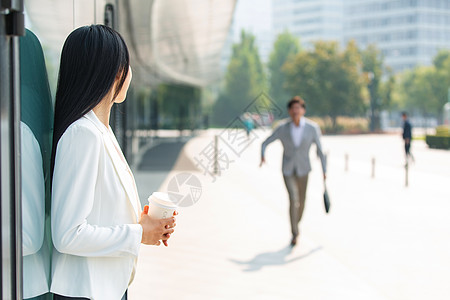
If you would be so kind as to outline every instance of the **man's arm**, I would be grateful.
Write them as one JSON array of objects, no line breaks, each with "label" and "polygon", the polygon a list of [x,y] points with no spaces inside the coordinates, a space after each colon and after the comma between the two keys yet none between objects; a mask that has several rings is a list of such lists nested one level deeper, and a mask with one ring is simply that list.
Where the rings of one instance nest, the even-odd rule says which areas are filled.
[{"label": "man's arm", "polygon": [[274,141],[280,138],[280,134],[281,128],[283,126],[280,126],[275,129],[275,131],[262,143],[261,150],[261,161],[260,165],[261,167],[264,162],[265,164],[265,150],[268,145]]},{"label": "man's arm", "polygon": [[324,179],[326,179],[326,159],[324,154],[323,153],[321,144],[320,140],[321,134],[320,128],[317,124],[314,128],[315,133],[314,134],[314,141],[316,145],[317,150],[317,154],[319,157],[321,161]]}]

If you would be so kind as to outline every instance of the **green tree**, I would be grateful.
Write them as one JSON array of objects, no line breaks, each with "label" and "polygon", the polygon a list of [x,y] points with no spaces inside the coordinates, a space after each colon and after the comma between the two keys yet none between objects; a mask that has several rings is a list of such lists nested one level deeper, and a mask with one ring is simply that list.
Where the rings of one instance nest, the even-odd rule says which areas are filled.
[{"label": "green tree", "polygon": [[152,108],[157,111],[159,120],[163,124],[158,124],[158,127],[167,128],[175,128],[179,130],[188,129],[193,130],[199,126],[198,121],[201,120],[201,107],[200,105],[201,93],[198,87],[179,84],[163,84],[159,85],[155,94],[157,105]]},{"label": "green tree", "polygon": [[386,73],[387,79],[381,82],[379,89],[379,95],[381,102],[381,108],[383,109],[390,110],[394,107],[395,103],[395,92],[397,84],[396,76],[395,76],[390,68],[386,68]]},{"label": "green tree", "polygon": [[371,44],[365,50],[361,51],[361,54],[363,66],[363,71],[366,77],[368,87],[370,108],[370,131],[380,130],[380,120],[381,100],[380,89],[381,79],[383,75],[383,58],[380,51],[376,47],[375,45]]},{"label": "green tree", "polygon": [[434,57],[432,66],[420,66],[402,73],[398,75],[398,96],[401,108],[418,113],[425,117],[430,116],[441,117],[444,104],[448,101],[448,96],[450,85],[450,52],[447,50],[442,50]]},{"label": "green tree", "polygon": [[286,81],[286,74],[283,72],[282,67],[290,57],[296,54],[300,51],[300,45],[298,39],[288,31],[285,31],[277,36],[274,46],[269,58],[268,67],[270,78],[270,94],[274,100],[280,107],[284,107],[288,100],[292,97],[284,86]]},{"label": "green tree", "polygon": [[241,31],[241,39],[239,43],[233,45],[232,56],[225,77],[225,85],[224,89],[219,96],[214,107],[214,122],[219,125],[226,125],[233,119],[241,114],[243,109],[257,96],[262,92],[266,90],[266,78],[263,65],[260,59],[257,47],[255,44],[255,38],[252,34]]},{"label": "green tree", "polygon": [[364,95],[364,91],[366,87],[361,71],[362,67],[361,57],[357,47],[353,41],[349,42],[345,50],[341,50],[337,42],[329,42],[321,41],[314,44],[314,50],[301,52],[287,62],[283,68],[286,75],[286,86],[289,92],[294,95],[297,94],[304,98],[307,103],[307,108],[310,114],[323,116],[327,115],[331,117],[334,130],[337,129],[336,118],[341,115],[349,115],[351,116],[364,114],[366,108]]},{"label": "green tree", "polygon": [[435,57],[433,61],[434,66],[435,70],[435,76],[432,83],[434,90],[434,97],[436,97],[434,110],[434,114],[437,114],[438,118],[442,118],[443,109],[444,105],[448,102],[449,91],[450,87],[450,50],[441,50]]},{"label": "green tree", "polygon": [[448,60],[450,57],[450,51],[448,50],[443,50],[445,49],[441,50],[436,54],[436,55],[433,60],[433,65],[434,65],[436,69],[440,70],[445,68],[445,64]]},{"label": "green tree", "polygon": [[437,87],[438,83],[436,82],[438,75],[435,68],[432,66],[421,66],[405,72],[401,76],[400,94],[402,99],[403,107],[408,110],[417,112],[425,116],[434,115],[436,116],[440,109],[440,102]]}]

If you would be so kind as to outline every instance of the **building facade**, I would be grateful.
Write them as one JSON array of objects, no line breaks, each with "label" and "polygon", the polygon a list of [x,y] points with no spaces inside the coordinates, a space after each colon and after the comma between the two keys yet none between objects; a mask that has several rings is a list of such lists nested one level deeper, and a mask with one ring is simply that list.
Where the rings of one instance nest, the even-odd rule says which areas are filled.
[{"label": "building facade", "polygon": [[346,0],[345,9],[344,42],[354,39],[362,49],[370,44],[376,44],[385,57],[385,63],[392,68],[395,73],[421,65],[430,65],[433,58],[440,49],[450,48],[450,0]]},{"label": "building facade", "polygon": [[286,30],[299,37],[302,47],[311,48],[314,42],[320,40],[335,40],[342,44],[343,40],[344,12],[344,0],[272,0],[272,12],[273,26],[275,35]]}]

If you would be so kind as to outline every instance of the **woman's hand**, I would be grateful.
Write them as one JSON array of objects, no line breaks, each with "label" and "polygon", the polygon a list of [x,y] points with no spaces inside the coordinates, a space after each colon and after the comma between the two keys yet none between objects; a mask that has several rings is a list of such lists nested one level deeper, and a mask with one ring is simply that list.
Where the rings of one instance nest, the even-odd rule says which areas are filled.
[{"label": "woman's hand", "polygon": [[[162,239],[163,244],[167,247],[168,246],[168,242],[167,242],[171,235],[172,234],[168,233],[164,235],[167,238],[163,240]],[[178,213],[177,211],[176,211],[174,211],[173,215],[174,217],[179,214]],[[166,225],[166,229],[169,229],[170,227],[170,225]],[[176,223],[174,223],[172,227],[176,226]]]},{"label": "woman's hand", "polygon": [[155,245],[159,246],[161,244],[160,239],[167,247],[167,241],[172,233],[174,232],[174,227],[176,226],[175,219],[176,211],[173,217],[164,219],[155,219],[148,215],[148,206],[146,205],[141,215],[139,222],[143,229],[143,231],[141,243],[148,245]]}]

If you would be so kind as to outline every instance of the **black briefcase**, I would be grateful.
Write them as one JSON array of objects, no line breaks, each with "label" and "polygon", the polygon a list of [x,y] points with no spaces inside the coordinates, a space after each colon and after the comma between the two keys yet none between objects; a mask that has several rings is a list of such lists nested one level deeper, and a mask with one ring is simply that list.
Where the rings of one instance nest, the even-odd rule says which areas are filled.
[{"label": "black briefcase", "polygon": [[324,196],[323,194],[324,201],[324,205],[326,213],[328,213],[330,208],[330,202],[328,192],[325,184],[324,189]]}]

